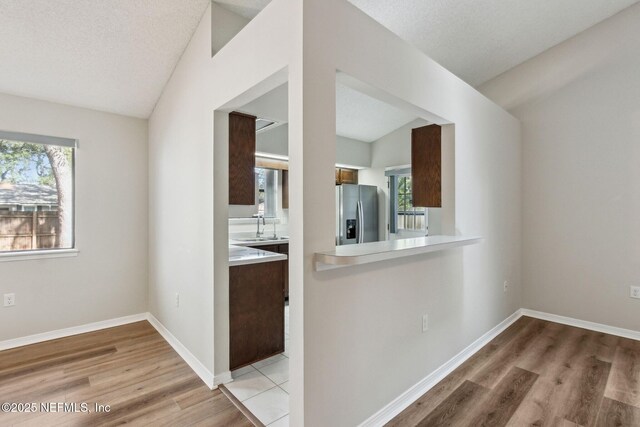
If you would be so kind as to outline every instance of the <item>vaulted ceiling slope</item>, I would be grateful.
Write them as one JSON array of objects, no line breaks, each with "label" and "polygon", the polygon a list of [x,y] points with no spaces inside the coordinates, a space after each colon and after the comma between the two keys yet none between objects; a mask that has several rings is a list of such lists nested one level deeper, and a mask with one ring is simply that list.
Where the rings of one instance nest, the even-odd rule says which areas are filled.
[{"label": "vaulted ceiling slope", "polygon": [[[0,0],[0,92],[30,97],[144,118],[149,116],[210,0]],[[355,5],[471,84],[478,85],[629,6],[638,0],[350,0]],[[249,17],[255,16],[270,0],[215,0],[226,8]]]},{"label": "vaulted ceiling slope", "polygon": [[[348,0],[356,6],[396,34],[420,49],[443,66],[473,86],[477,86],[550,48],[566,40],[639,1],[637,0],[429,0]],[[213,0],[225,7],[250,19],[270,0]]]},{"label": "vaulted ceiling slope", "polygon": [[148,117],[208,5],[209,0],[17,0],[1,0],[0,6],[0,92],[47,100],[142,118]]}]

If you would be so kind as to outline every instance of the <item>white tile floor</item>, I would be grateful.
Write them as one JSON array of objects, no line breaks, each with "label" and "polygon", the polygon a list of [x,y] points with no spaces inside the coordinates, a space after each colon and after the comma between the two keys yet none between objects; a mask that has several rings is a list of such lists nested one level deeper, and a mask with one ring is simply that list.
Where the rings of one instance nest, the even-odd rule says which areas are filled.
[{"label": "white tile floor", "polygon": [[229,391],[244,404],[246,408],[268,427],[289,427],[289,421],[289,306],[285,305],[285,352],[232,372],[233,382],[225,384]]}]

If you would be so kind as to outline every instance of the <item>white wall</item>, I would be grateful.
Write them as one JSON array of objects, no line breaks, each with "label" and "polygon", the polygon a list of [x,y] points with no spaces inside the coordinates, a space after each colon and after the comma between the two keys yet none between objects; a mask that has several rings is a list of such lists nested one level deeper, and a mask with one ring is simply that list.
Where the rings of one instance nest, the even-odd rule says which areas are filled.
[{"label": "white wall", "polygon": [[214,2],[211,2],[211,13],[206,13],[205,16],[210,16],[211,20],[211,54],[214,55],[226,45],[249,21],[249,20],[226,9]]},{"label": "white wall", "polygon": [[283,124],[271,129],[259,132],[256,135],[256,151],[281,156],[288,156],[288,134],[289,130],[287,124]]},{"label": "white wall", "polygon": [[[335,163],[344,166],[354,167],[358,168],[371,166],[371,155],[372,145],[369,143],[336,135],[336,156]],[[270,130],[266,130],[262,132],[258,132],[256,139],[256,151],[271,154],[283,156],[288,156],[288,140],[289,126],[284,124]]]},{"label": "white wall", "polygon": [[[304,282],[302,318],[292,316],[291,324],[303,322],[303,334],[292,333],[292,347],[304,356],[303,375],[292,380],[293,386],[303,388],[304,414],[292,407],[292,424],[312,426],[353,426],[363,421],[520,307],[520,130],[518,121],[427,57],[392,34],[352,5],[340,0],[304,3],[302,81],[289,86],[295,94],[289,108],[302,111],[302,125],[295,130],[303,145],[290,155],[292,162],[302,162],[302,167],[295,179],[300,182],[303,199],[291,207],[290,235],[303,235],[303,246],[293,252],[303,251],[303,272],[293,271],[292,278]],[[327,144],[335,128],[335,69],[367,83],[400,104],[406,102],[440,117],[440,124],[455,123],[455,220],[459,234],[484,236],[485,242],[475,246],[423,256],[321,272],[313,271],[313,253],[333,249],[334,193],[330,184],[335,149]],[[421,316],[429,312],[430,331],[421,333]],[[513,283],[512,291],[504,295],[501,283],[506,279]],[[301,338],[305,341],[299,349],[294,342]],[[326,22],[332,22],[332,31],[326,32]]]},{"label": "white wall", "polygon": [[21,132],[75,138],[80,141],[76,154],[75,179],[75,240],[79,253],[77,257],[22,261],[0,262],[0,294],[11,292],[16,293],[16,307],[0,308],[0,341],[144,312],[147,306],[147,121],[127,117],[25,98],[0,94],[0,129]]},{"label": "white wall", "polygon": [[[520,163],[519,122],[451,74],[344,1],[302,2],[295,0],[274,0],[214,57],[210,58],[208,26],[200,25],[150,120],[150,276],[150,307],[165,325],[209,368],[221,373],[228,364],[228,259],[227,238],[228,192],[228,137],[224,112],[241,106],[283,83],[288,74],[290,184],[291,418],[292,425],[354,425],[361,422],[519,308],[520,210]],[[334,248],[335,92],[337,68],[417,107],[427,119],[431,113],[455,123],[456,143],[455,204],[456,226],[461,234],[485,236],[483,244],[463,249],[364,266],[323,272],[313,272],[313,253]],[[183,206],[192,206],[182,234],[171,233],[176,219],[184,219]],[[431,328],[427,334],[420,333],[422,313],[430,312]],[[188,295],[177,311],[173,306],[175,288]],[[506,277],[513,283],[512,291],[505,295],[501,286]],[[331,32],[326,32],[326,21],[335,23]]]},{"label": "white wall", "polygon": [[358,140],[337,135],[336,138],[336,156],[335,163],[341,166],[350,167],[370,167],[371,163],[371,143],[360,141]]},{"label": "white wall", "polygon": [[[284,73],[291,49],[291,9],[287,0],[275,0],[211,58],[211,7],[207,10],[149,119],[149,310],[210,372],[223,378],[228,372],[228,124],[227,112],[236,109],[284,83],[287,77]],[[175,293],[180,293],[180,308],[175,307]],[[175,233],[176,223],[182,224],[181,233]],[[273,14],[283,18],[274,20]],[[287,8],[289,16],[284,18]]]},{"label": "white wall", "polygon": [[640,331],[640,301],[629,299],[629,285],[640,285],[640,109],[640,5],[636,5],[511,70],[484,85],[480,90],[508,109],[522,121],[524,153],[523,198],[523,266],[524,304],[528,308]]},{"label": "white wall", "polygon": [[[213,310],[214,299],[213,294],[213,145],[206,141],[204,109],[207,84],[206,73],[210,55],[210,15],[206,12],[149,119],[149,234],[149,311],[206,367],[213,373],[213,341],[214,337]],[[180,293],[180,307],[175,307],[175,293]],[[213,111],[208,115],[209,127],[213,128]]]},{"label": "white wall", "polygon": [[422,119],[416,119],[373,142],[372,155],[372,168],[381,168],[397,166],[406,166],[411,164],[411,129],[427,125],[430,123]]}]

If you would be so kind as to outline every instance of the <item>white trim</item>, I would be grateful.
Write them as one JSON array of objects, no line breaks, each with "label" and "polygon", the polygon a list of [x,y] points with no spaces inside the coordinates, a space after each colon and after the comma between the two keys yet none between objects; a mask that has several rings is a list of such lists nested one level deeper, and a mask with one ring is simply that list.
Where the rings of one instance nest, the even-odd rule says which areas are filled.
[{"label": "white trim", "polygon": [[522,316],[521,310],[518,310],[490,330],[442,365],[369,418],[359,425],[361,427],[378,426],[382,426],[390,421],[459,366],[492,340]]},{"label": "white trim", "polygon": [[0,342],[0,351],[6,350],[18,347],[71,336],[91,332],[141,321],[147,320],[147,312],[113,319],[57,330],[3,341]]},{"label": "white trim", "polygon": [[173,348],[191,368],[205,383],[210,389],[215,389],[217,386],[214,380],[214,376],[190,351],[161,323],[149,312],[146,316],[148,321]]},{"label": "white trim", "polygon": [[226,384],[234,381],[230,371],[227,371],[223,373],[214,377],[214,384],[216,387],[222,384]]},{"label": "white trim", "polygon": [[75,249],[63,249],[41,250],[18,251],[8,252],[0,252],[0,262],[21,261],[42,259],[55,258],[75,257],[79,255],[79,250],[74,248]]},{"label": "white trim", "polygon": [[148,321],[205,383],[209,388],[214,389],[220,384],[227,383],[232,381],[231,372],[226,372],[215,377],[193,354],[150,313],[141,313],[133,315],[101,321],[83,325],[36,334],[18,338],[0,341],[0,351],[43,342],[47,341],[114,327],[141,321]]},{"label": "white trim", "polygon": [[71,138],[32,134],[23,132],[5,131],[0,129],[0,138],[13,141],[25,142],[46,145],[53,145],[73,148],[77,148],[79,140]]},{"label": "white trim", "polygon": [[636,331],[568,317],[522,308],[515,312],[502,322],[479,338],[459,353],[395,399],[362,423],[359,427],[382,426],[390,421],[464,362],[522,316],[526,316],[613,335],[640,341],[640,331]]},{"label": "white trim", "polygon": [[597,323],[573,318],[533,310],[527,309],[521,309],[520,311],[522,315],[539,319],[572,326],[622,337],[640,341],[640,332],[632,330]]}]

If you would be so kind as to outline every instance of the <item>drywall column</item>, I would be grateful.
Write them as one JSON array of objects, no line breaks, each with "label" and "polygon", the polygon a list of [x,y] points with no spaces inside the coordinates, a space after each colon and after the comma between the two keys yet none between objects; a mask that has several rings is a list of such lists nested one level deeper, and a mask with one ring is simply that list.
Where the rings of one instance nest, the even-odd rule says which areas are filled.
[{"label": "drywall column", "polygon": [[335,243],[335,171],[334,167],[336,156],[335,114],[335,70],[324,56],[316,53],[315,37],[306,38],[307,28],[317,34],[316,24],[305,3],[301,28],[300,58],[290,64],[289,97],[290,123],[289,127],[290,185],[290,281],[293,285],[290,291],[292,360],[291,371],[292,392],[291,397],[291,425],[308,426],[317,425],[318,417],[310,419],[305,407],[311,403],[306,400],[307,392],[318,380],[317,376],[323,373],[317,370],[310,372],[304,369],[309,347],[316,338],[322,340],[331,339],[329,330],[323,337],[314,336],[306,327],[306,320],[310,314],[314,319],[322,312],[326,313],[328,301],[322,299],[322,295],[316,292],[321,283],[315,276],[313,265],[314,253]]},{"label": "drywall column", "polygon": [[[214,211],[214,259],[217,254],[225,254],[217,257],[218,261],[215,265],[214,272],[214,283],[228,284],[229,280],[228,262],[225,266],[224,260],[228,258],[228,204],[229,184],[228,169],[229,165],[228,156],[229,146],[228,113],[215,111],[214,116],[213,139],[214,189],[216,207]],[[230,380],[229,363],[229,290],[228,286],[214,286],[214,375],[216,385]]]}]

